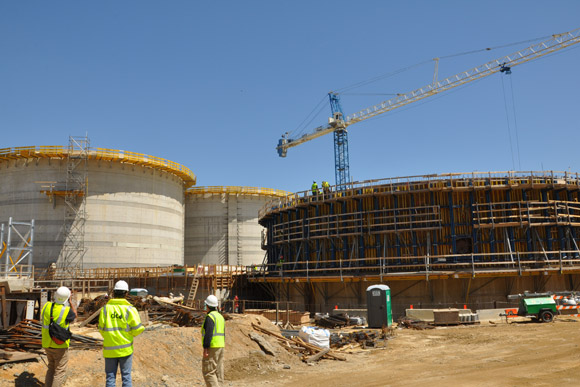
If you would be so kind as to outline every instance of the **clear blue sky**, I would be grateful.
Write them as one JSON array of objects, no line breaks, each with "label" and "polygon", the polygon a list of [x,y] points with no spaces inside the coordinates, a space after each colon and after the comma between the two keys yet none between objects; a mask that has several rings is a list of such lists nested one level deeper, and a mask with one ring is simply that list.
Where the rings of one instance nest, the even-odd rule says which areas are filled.
[{"label": "clear blue sky", "polygon": [[[69,135],[82,136],[87,132],[92,146],[138,152],[165,158],[188,166],[198,177],[198,186],[218,185],[267,187],[291,191],[307,190],[313,180],[334,182],[333,135],[323,137],[289,150],[288,158],[279,158],[274,148],[282,132],[296,130],[327,93],[431,59],[538,38],[579,28],[580,1],[306,1],[22,1],[0,1],[0,147],[39,145],[67,145]],[[580,172],[579,143],[580,43],[573,48],[514,68],[510,80],[496,75],[436,97],[349,127],[350,165],[353,180],[452,172],[523,170],[554,170]],[[351,91],[362,95],[342,95],[342,108],[347,115],[391,97],[379,94],[406,92],[428,84],[434,79],[432,62]],[[438,78],[442,79],[528,46],[524,44],[440,60]],[[323,110],[305,130],[324,124],[331,109],[325,99]]]}]

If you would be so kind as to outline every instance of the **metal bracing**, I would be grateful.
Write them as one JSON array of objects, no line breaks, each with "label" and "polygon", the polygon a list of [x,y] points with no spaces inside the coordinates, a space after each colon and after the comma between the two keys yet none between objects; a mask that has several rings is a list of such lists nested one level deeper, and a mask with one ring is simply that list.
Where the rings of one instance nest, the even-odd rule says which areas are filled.
[{"label": "metal bracing", "polygon": [[[0,234],[0,262],[3,262],[1,272],[6,277],[13,275],[32,277],[33,273],[34,230],[34,219],[29,222],[19,222],[15,221],[10,217],[6,229],[4,224],[1,225]],[[6,240],[3,239],[6,234]]]},{"label": "metal bracing", "polygon": [[69,145],[67,161],[66,189],[64,199],[65,203],[64,210],[64,241],[62,251],[57,263],[58,275],[65,276],[72,276],[77,271],[83,269],[83,258],[86,252],[85,243],[85,225],[87,217],[86,209],[86,205],[88,178],[88,163],[90,143],[87,137],[71,137],[69,139]]}]

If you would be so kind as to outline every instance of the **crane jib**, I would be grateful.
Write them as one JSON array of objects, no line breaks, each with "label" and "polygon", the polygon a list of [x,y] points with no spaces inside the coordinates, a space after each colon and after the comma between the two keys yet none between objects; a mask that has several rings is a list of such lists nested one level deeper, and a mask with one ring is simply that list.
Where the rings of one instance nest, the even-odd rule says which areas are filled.
[{"label": "crane jib", "polygon": [[[349,174],[348,145],[348,140],[346,132],[346,127],[423,99],[499,72],[509,75],[512,67],[552,53],[580,42],[580,28],[568,32],[552,35],[551,39],[541,42],[509,55],[493,60],[482,65],[433,83],[362,110],[349,116],[343,117],[338,94],[333,92],[329,93],[331,109],[333,117],[329,118],[329,125],[318,127],[311,132],[303,135],[298,138],[288,138],[286,134],[279,141],[276,149],[281,157],[285,157],[288,149],[335,131],[335,166],[337,181],[337,185],[349,182]],[[340,131],[340,139],[336,139],[336,133]]]}]

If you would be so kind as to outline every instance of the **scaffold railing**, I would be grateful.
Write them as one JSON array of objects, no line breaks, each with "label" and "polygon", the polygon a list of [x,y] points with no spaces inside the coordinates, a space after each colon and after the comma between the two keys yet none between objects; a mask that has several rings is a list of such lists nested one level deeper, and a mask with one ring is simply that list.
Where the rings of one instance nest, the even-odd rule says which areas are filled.
[{"label": "scaffold railing", "polygon": [[186,195],[219,194],[230,194],[253,195],[257,196],[280,197],[284,197],[290,195],[290,192],[276,189],[256,187],[234,186],[206,186],[202,187],[193,187],[187,190]]},{"label": "scaffold railing", "polygon": [[380,193],[392,194],[413,191],[447,190],[451,191],[456,190],[483,189],[520,186],[521,185],[537,186],[544,185],[569,185],[580,186],[580,174],[563,171],[500,171],[496,172],[470,172],[421,175],[368,180],[345,184],[346,189],[337,190],[337,186],[331,186],[328,193],[320,192],[314,193],[310,190],[296,192],[289,195],[271,200],[262,207],[259,212],[260,219],[272,212],[277,212],[303,204],[319,202],[330,200],[341,200],[350,197],[369,195]]},{"label": "scaffold railing", "polygon": [[175,276],[192,276],[196,273],[202,277],[229,276],[242,275],[246,273],[246,266],[235,265],[219,265],[199,264],[201,265],[183,266],[143,267],[103,268],[91,268],[79,270],[72,273],[61,273],[45,269],[41,273],[37,273],[38,280],[65,279],[62,274],[66,274],[66,278],[85,279],[109,279],[132,278],[149,278]]},{"label": "scaffold railing", "polygon": [[402,277],[421,277],[427,279],[434,276],[443,275],[451,278],[485,276],[493,275],[497,276],[503,273],[507,275],[525,275],[533,272],[537,272],[546,274],[556,272],[562,274],[569,272],[580,272],[580,250],[567,250],[565,251],[548,251],[485,253],[396,257],[379,257],[342,260],[283,262],[265,264],[248,268],[248,275],[250,279],[275,282],[321,280],[344,280],[348,278],[355,278],[360,281],[367,277],[396,279]]},{"label": "scaffold railing", "polygon": [[[195,185],[196,181],[196,177],[190,169],[182,165],[166,159],[145,154],[127,151],[102,148],[91,148],[88,152],[88,158],[92,159],[110,161],[116,161],[129,164],[146,166],[166,171],[174,174],[182,179],[187,187]],[[25,147],[20,147],[0,148],[0,160],[9,160],[29,158],[50,158],[63,159],[68,157],[69,153],[68,147],[64,146],[29,146]]]}]

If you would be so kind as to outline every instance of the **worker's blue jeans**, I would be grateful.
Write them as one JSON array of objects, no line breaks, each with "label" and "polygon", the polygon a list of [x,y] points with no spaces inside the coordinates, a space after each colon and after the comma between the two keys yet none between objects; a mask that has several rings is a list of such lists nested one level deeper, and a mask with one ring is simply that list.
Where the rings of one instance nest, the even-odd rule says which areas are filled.
[{"label": "worker's blue jeans", "polygon": [[107,387],[116,387],[116,379],[117,369],[120,368],[122,380],[122,387],[132,387],[131,371],[132,367],[132,354],[126,357],[114,358],[105,358],[106,386]]}]

